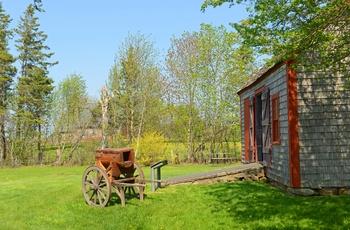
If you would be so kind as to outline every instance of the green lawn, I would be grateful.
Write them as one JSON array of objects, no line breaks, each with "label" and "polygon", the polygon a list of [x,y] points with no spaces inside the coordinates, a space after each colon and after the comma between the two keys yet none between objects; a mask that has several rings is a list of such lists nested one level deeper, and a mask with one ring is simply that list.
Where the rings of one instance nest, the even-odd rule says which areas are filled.
[{"label": "green lawn", "polygon": [[[350,229],[349,207],[350,201],[350,196],[328,197],[291,197],[276,189],[270,187],[266,184],[254,182],[221,183],[209,185],[187,185],[162,188],[152,194],[149,183],[143,203],[136,199],[127,199],[125,208],[121,206],[117,197],[113,196],[107,208],[91,207],[86,205],[81,190],[81,178],[86,167],[49,167],[26,167],[15,169],[0,169],[0,229],[182,229],[326,229]],[[228,165],[213,166],[209,165],[189,165],[179,166],[167,165],[161,169],[164,177],[174,176],[227,167]],[[150,178],[150,168],[144,168],[146,178]]]}]

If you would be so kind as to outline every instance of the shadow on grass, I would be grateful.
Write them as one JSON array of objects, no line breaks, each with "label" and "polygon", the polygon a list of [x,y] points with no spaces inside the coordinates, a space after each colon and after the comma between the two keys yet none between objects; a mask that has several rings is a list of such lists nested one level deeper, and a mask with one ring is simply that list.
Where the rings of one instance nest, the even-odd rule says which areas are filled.
[{"label": "shadow on grass", "polygon": [[232,220],[245,226],[249,229],[350,229],[350,219],[349,212],[350,196],[324,197],[296,197],[286,194],[281,191],[266,184],[257,182],[237,182],[235,183],[216,184],[210,187],[207,195],[211,196],[215,203],[215,207],[212,208],[214,212],[225,212]]},{"label": "shadow on grass", "polygon": [[[112,207],[110,206],[120,205],[121,207],[121,200],[119,196],[113,191],[112,192],[109,201],[107,205],[107,206]],[[138,194],[134,194],[130,195],[129,194],[125,194],[125,205],[128,205],[128,201],[130,204],[130,201],[135,199],[140,201]],[[148,198],[147,197],[147,194],[144,194],[144,199]]]}]

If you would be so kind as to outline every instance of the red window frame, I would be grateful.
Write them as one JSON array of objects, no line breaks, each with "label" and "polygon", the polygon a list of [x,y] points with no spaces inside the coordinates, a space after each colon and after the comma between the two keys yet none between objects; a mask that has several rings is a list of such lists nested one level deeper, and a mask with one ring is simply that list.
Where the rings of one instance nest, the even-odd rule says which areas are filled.
[{"label": "red window frame", "polygon": [[272,144],[280,144],[280,98],[278,93],[273,95],[272,96]]}]

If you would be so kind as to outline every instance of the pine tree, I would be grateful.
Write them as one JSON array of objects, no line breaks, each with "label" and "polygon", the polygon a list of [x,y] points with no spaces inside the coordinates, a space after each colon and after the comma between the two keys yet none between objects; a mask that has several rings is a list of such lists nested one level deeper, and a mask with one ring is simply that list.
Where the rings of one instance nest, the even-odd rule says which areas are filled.
[{"label": "pine tree", "polygon": [[8,29],[9,23],[11,22],[10,15],[6,14],[2,7],[2,3],[0,1],[0,165],[2,166],[6,156],[5,128],[6,117],[8,110],[8,96],[10,92],[13,79],[16,73],[16,68],[12,65],[15,61],[14,57],[9,53],[8,42],[12,35],[12,31]]},{"label": "pine tree", "polygon": [[[53,88],[53,80],[48,76],[49,72],[48,69],[59,62],[50,62],[48,61],[54,53],[46,53],[50,48],[44,44],[44,43],[48,36],[38,29],[40,25],[37,21],[39,19],[35,15],[36,9],[34,5],[30,4],[24,13],[24,17],[21,17],[18,27],[15,30],[19,37],[16,41],[16,47],[19,54],[18,59],[21,65],[20,76],[18,80],[16,97],[17,99],[17,136],[18,140],[25,143],[26,140],[36,140],[38,155],[38,164],[42,164],[43,159],[43,155],[41,147],[42,132],[42,125],[45,124],[45,119],[50,105],[49,101]],[[37,138],[32,138],[35,134]]]}]

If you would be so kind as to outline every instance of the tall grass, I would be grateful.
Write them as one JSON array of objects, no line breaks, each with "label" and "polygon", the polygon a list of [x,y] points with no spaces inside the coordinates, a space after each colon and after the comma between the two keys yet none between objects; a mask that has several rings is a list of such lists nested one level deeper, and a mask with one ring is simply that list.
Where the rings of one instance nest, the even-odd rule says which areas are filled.
[{"label": "tall grass", "polygon": [[[49,167],[26,167],[14,169],[0,169],[0,229],[350,229],[349,207],[350,201],[350,196],[326,197],[292,197],[263,183],[252,182],[221,183],[209,185],[190,185],[167,187],[157,190],[154,194],[150,190],[150,186],[145,190],[146,196],[143,203],[136,199],[127,199],[125,208],[121,206],[117,196],[113,195],[107,207],[102,208],[86,206],[81,190],[81,178],[86,167]],[[197,165],[175,166],[169,165],[162,168],[163,177],[164,177],[220,168],[223,166],[207,166]],[[149,168],[143,168],[147,179],[150,172]],[[196,170],[195,167],[204,167]]]}]

